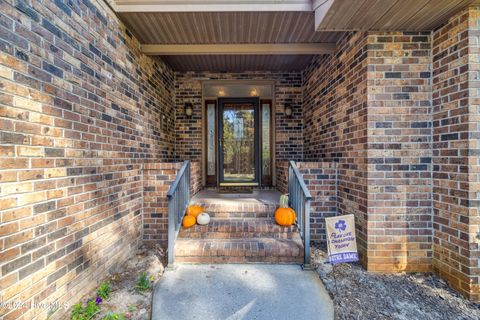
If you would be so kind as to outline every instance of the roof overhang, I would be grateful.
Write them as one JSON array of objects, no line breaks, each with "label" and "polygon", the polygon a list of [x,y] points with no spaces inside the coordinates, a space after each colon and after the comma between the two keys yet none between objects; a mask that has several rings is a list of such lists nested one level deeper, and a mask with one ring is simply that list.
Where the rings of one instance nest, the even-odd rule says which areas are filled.
[{"label": "roof overhang", "polygon": [[448,18],[469,5],[480,2],[477,0],[315,0],[313,7],[315,11],[315,27],[316,31],[430,31],[437,28],[448,20]]},{"label": "roof overhang", "polygon": [[472,4],[479,4],[480,0],[106,0],[118,14],[127,27],[137,38],[142,46],[142,51],[148,55],[157,56],[179,68],[187,68],[196,63],[206,68],[228,69],[229,64],[234,68],[257,68],[262,64],[274,67],[296,70],[304,66],[307,59],[313,55],[333,54],[338,40],[346,31],[382,31],[409,32],[430,31],[439,27],[459,11]]}]

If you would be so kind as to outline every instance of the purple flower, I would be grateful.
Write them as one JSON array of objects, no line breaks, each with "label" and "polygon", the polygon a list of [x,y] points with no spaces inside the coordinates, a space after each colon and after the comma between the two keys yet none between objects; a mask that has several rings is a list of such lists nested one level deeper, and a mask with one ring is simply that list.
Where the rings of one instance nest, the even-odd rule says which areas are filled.
[{"label": "purple flower", "polygon": [[335,228],[341,232],[346,230],[347,226],[345,220],[339,220],[339,221],[335,223]]},{"label": "purple flower", "polygon": [[103,300],[101,300],[103,299],[97,296],[95,302],[97,305],[101,304]]}]

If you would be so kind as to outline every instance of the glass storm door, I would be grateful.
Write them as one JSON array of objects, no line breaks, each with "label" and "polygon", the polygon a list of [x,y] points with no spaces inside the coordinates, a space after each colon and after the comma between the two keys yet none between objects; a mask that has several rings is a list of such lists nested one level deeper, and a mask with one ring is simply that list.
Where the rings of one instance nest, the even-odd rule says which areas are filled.
[{"label": "glass storm door", "polygon": [[219,148],[219,181],[221,186],[257,186],[259,182],[259,167],[260,163],[259,140],[259,99],[235,99],[225,98],[219,100],[218,122],[219,126],[218,142]]}]

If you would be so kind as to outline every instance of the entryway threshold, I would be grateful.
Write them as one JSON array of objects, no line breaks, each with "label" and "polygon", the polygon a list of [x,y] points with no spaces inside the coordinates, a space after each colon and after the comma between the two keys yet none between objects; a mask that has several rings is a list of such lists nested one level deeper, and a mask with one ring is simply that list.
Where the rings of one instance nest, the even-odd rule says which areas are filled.
[{"label": "entryway threshold", "polygon": [[217,265],[179,265],[175,268],[166,272],[155,288],[152,310],[152,320],[181,320],[185,319],[238,320],[243,319],[276,320],[289,319],[330,320],[334,318],[334,311],[333,304],[323,284],[315,271],[303,271],[299,265],[239,264],[221,264]]}]

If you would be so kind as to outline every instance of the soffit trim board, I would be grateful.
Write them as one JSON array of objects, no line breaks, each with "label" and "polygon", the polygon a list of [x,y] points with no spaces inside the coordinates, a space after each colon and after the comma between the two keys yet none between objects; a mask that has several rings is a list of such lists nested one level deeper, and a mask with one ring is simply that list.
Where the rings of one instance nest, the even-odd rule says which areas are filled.
[{"label": "soffit trim board", "polygon": [[168,45],[158,44],[149,44],[141,45],[141,51],[147,55],[159,55],[163,56],[180,55],[306,55],[333,54],[336,48],[336,43],[297,43],[275,44],[254,44],[172,44]]},{"label": "soffit trim board", "polygon": [[282,11],[313,11],[313,7],[312,0],[239,0],[235,1],[223,0],[186,0],[182,1],[168,0],[146,0],[142,1],[128,0],[112,0],[112,6],[116,12],[238,12],[261,11],[269,12]]},{"label": "soffit trim board", "polygon": [[314,1],[315,21],[315,30],[319,29],[321,24],[327,15],[333,4],[335,0],[316,0]]}]

